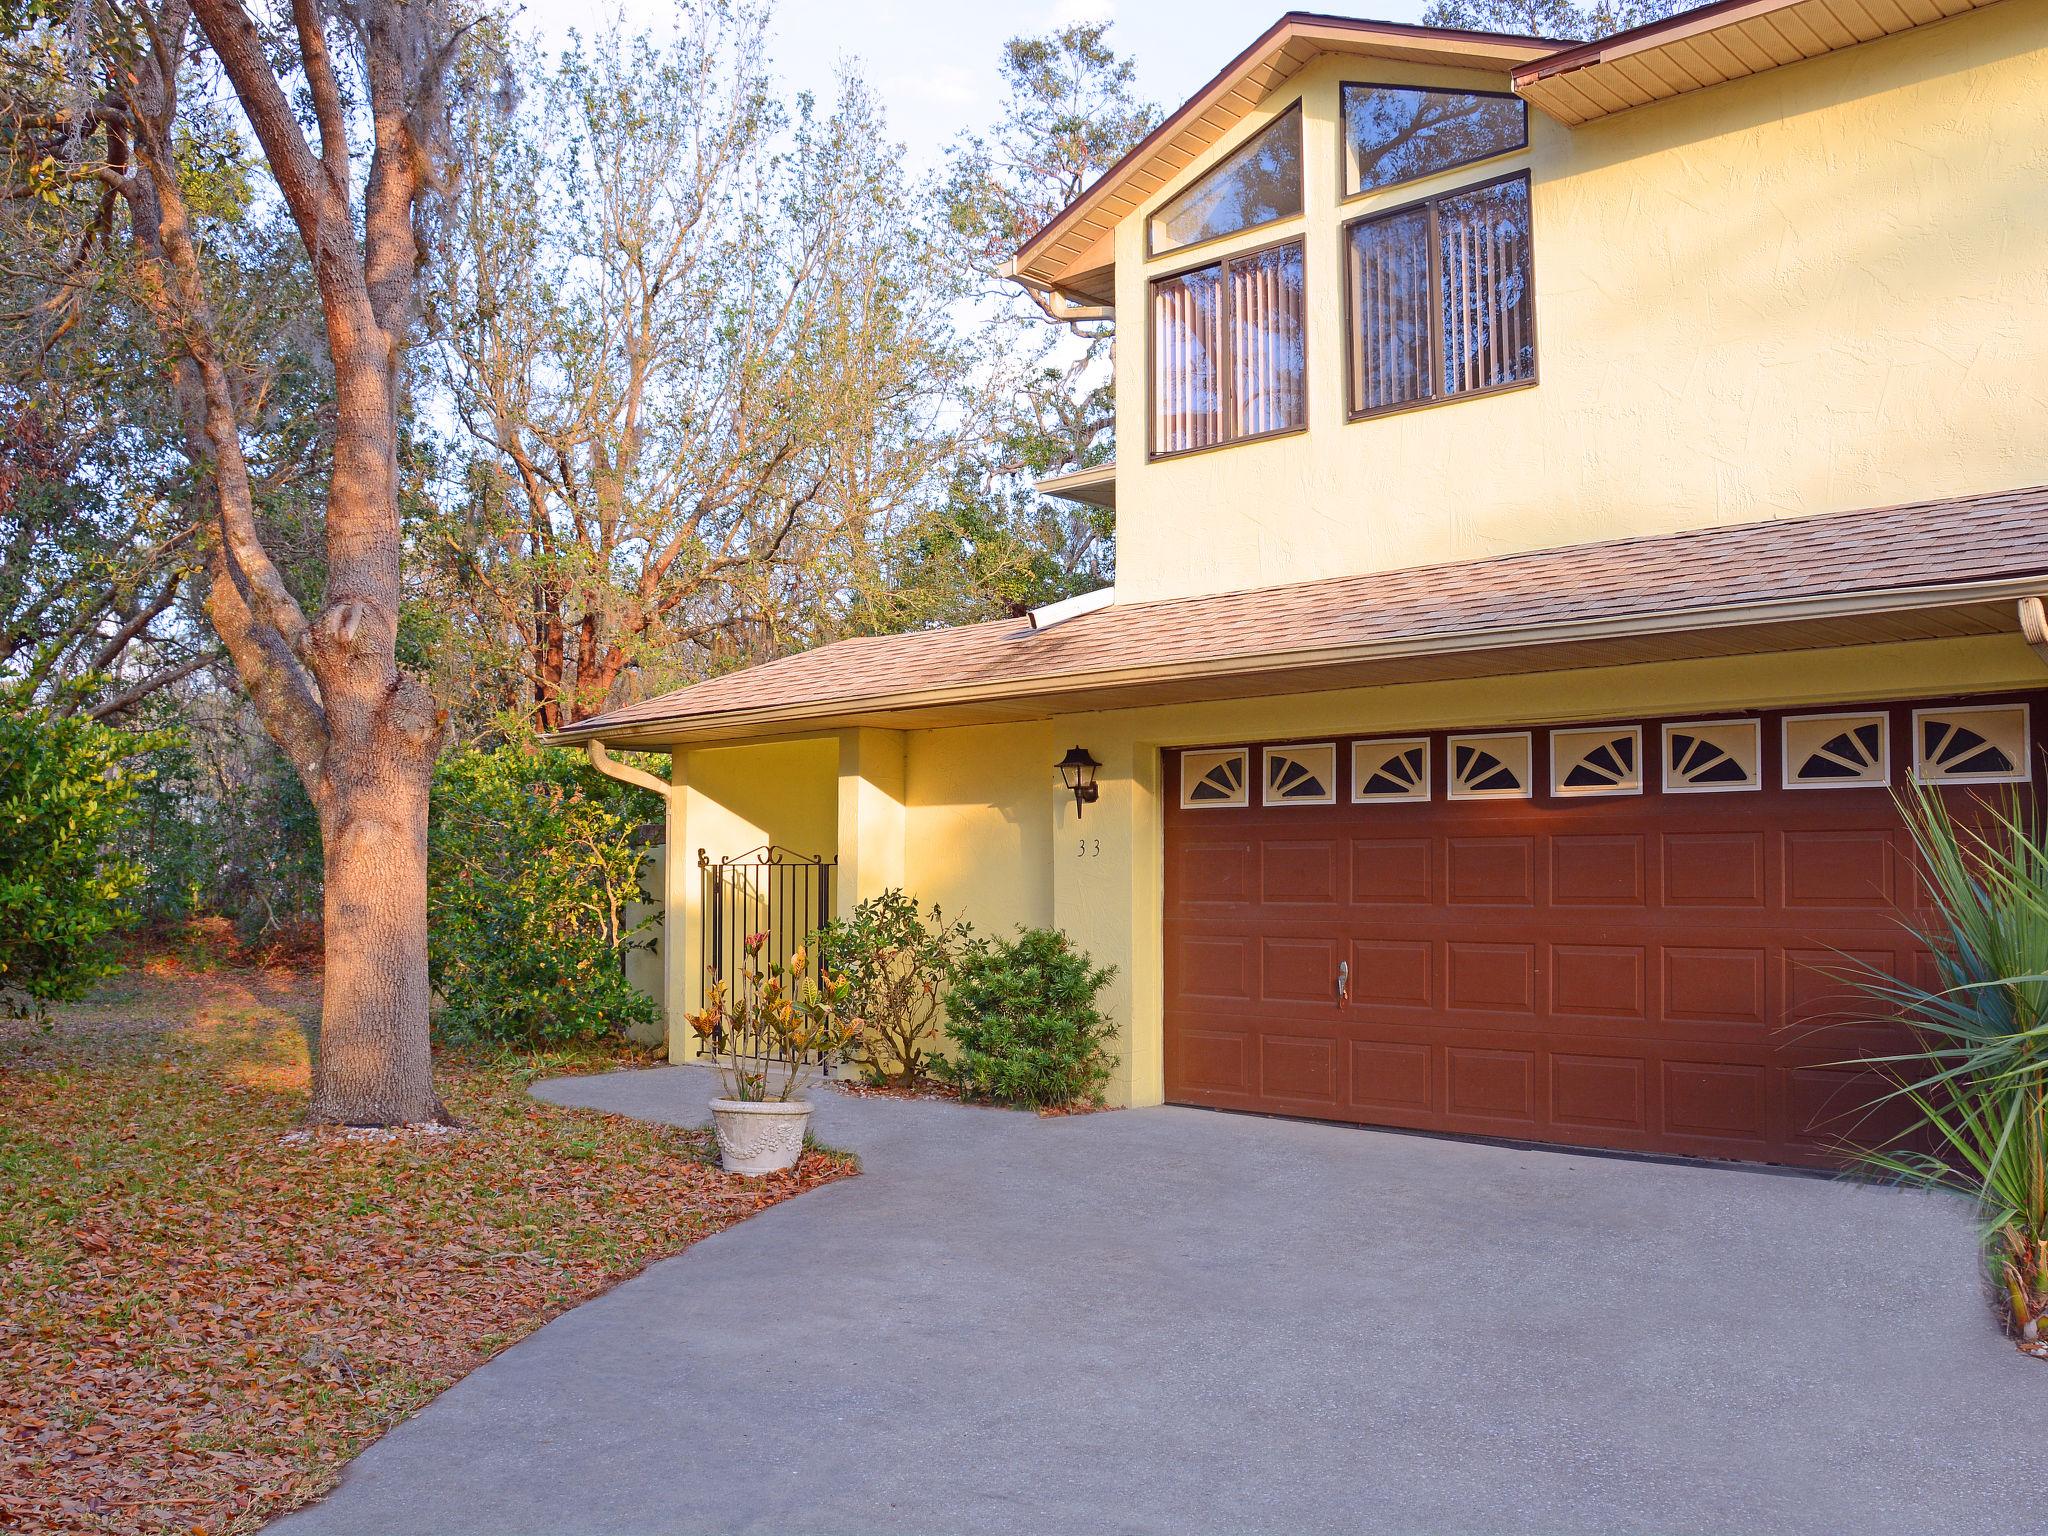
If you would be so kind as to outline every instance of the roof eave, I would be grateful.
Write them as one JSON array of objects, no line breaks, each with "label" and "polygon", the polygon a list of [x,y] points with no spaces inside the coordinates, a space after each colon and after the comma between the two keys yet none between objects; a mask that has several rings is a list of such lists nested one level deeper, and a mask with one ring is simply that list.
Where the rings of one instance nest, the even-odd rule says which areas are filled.
[{"label": "roof eave", "polygon": [[2013,605],[2013,631],[2019,630],[2018,603],[2048,590],[2048,572],[1981,581],[1891,588],[1548,624],[1509,626],[1423,637],[1398,637],[1351,646],[1274,652],[1057,675],[1044,675],[778,706],[608,724],[602,716],[541,737],[550,745],[577,746],[596,739],[621,746],[681,739],[746,737],[811,726],[822,728],[848,716],[914,712],[959,705],[1013,703],[1083,691],[1134,689],[1165,681],[1244,679],[1331,670],[1354,664],[1650,636],[1872,616],[1993,603]]}]

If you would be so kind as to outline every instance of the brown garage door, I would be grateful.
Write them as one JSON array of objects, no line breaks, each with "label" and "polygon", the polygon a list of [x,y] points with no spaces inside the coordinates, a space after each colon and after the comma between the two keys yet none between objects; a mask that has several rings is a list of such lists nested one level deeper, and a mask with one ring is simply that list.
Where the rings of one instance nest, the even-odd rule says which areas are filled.
[{"label": "brown garage door", "polygon": [[1845,1024],[1844,956],[1890,968],[1925,964],[1900,922],[1917,888],[1891,792],[1915,769],[1971,796],[2038,763],[2039,697],[1597,726],[1259,744],[1169,754],[1165,912],[1167,1097],[1176,1102],[1480,1135],[1785,1163],[1828,1163],[1870,1096],[1870,1081],[1833,1063],[1898,1046],[1895,1033]]}]

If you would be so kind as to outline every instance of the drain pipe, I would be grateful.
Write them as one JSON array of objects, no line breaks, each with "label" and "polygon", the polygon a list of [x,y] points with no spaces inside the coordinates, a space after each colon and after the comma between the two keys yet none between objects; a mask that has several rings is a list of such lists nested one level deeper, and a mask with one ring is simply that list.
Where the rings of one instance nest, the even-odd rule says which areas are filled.
[{"label": "drain pipe", "polygon": [[2021,630],[2029,645],[2044,663],[2048,663],[2048,603],[2042,596],[2030,596],[2019,599],[2017,607]]},{"label": "drain pipe", "polygon": [[593,739],[586,744],[587,756],[594,769],[608,777],[655,793],[666,802],[672,795],[674,786],[639,768],[614,761],[601,741]]}]

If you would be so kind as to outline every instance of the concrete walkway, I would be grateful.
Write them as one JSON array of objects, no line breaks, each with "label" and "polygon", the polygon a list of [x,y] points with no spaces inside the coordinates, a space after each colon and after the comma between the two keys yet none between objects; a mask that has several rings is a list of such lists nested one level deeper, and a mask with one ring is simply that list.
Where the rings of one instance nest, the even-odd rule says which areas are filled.
[{"label": "concrete walkway", "polygon": [[[1967,1213],[1954,1201],[1799,1177],[1527,1151],[1171,1108],[1058,1119],[820,1093],[819,1134],[862,1155],[868,1172],[745,1221],[565,1316],[465,1380],[363,1455],[330,1499],[271,1528],[291,1536],[916,1533],[1678,1533],[2040,1532],[2048,1523],[2025,1464],[2048,1373],[1999,1339],[1984,1309]],[[678,1123],[700,1123],[712,1083],[701,1070],[670,1068],[541,1084],[541,1097]]]}]

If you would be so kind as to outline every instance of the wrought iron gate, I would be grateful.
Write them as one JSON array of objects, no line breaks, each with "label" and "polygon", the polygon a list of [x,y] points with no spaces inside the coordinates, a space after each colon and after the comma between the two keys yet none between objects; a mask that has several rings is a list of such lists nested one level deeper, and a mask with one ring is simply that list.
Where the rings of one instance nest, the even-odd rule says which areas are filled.
[{"label": "wrought iron gate", "polygon": [[[714,860],[701,848],[697,857],[702,885],[701,918],[705,992],[720,979],[736,985],[745,963],[747,940],[754,935],[765,936],[760,962],[764,969],[786,960],[832,918],[835,857],[804,855],[772,843],[732,857]],[[729,1048],[722,1038],[710,1043],[713,1051]]]}]

